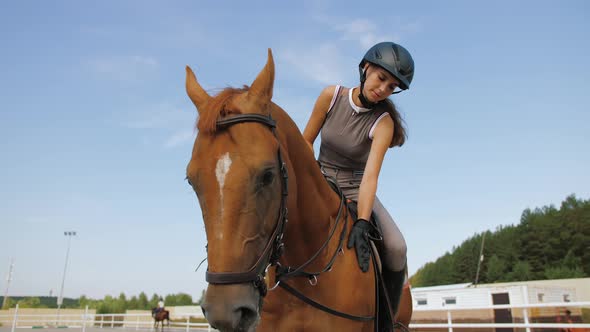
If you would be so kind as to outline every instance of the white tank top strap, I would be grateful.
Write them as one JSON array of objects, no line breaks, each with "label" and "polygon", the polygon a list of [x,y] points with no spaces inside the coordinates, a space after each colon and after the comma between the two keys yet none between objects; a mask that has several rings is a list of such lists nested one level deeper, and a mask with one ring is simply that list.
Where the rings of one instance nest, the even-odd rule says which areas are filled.
[{"label": "white tank top strap", "polygon": [[374,131],[376,127],[380,120],[384,118],[385,116],[389,116],[389,113],[387,112],[385,112],[379,116],[374,123],[371,128],[369,132],[369,139],[372,140],[374,136]]},{"label": "white tank top strap", "polygon": [[329,113],[330,111],[333,107],[335,103],[338,96],[339,92],[341,88],[341,86],[340,85],[336,85],[332,100],[326,113]]}]

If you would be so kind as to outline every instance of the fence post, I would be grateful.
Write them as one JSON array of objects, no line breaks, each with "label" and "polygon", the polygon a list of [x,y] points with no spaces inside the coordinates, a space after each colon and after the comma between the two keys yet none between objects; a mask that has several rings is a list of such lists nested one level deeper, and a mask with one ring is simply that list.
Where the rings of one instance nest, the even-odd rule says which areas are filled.
[{"label": "fence post", "polygon": [[136,319],[136,329],[134,330],[138,330],[139,328],[139,314]]},{"label": "fence post", "polygon": [[[524,322],[526,325],[526,332],[531,332],[530,326],[528,326],[529,322],[528,316],[528,312],[529,308],[528,307],[524,307],[523,310],[523,318]],[[524,285],[523,288],[523,297],[524,303],[525,305],[529,305],[528,293],[528,289],[526,285]]]},{"label": "fence post", "polygon": [[450,309],[448,312],[447,310],[447,319],[448,327],[448,331],[451,332],[453,331],[452,324],[452,317]]},{"label": "fence post", "polygon": [[86,305],[85,310],[82,321],[82,332],[85,332],[86,330],[86,322],[88,314],[88,305]]},{"label": "fence post", "polygon": [[17,303],[15,307],[15,310],[13,319],[11,332],[14,332],[17,324],[18,314],[19,304]]},{"label": "fence post", "polygon": [[191,315],[187,316],[187,320],[186,325],[187,323],[186,328],[186,332],[189,332],[190,316]]},{"label": "fence post", "polygon": [[114,319],[115,315],[113,313],[111,316],[111,328],[114,328],[114,324],[115,318]]}]

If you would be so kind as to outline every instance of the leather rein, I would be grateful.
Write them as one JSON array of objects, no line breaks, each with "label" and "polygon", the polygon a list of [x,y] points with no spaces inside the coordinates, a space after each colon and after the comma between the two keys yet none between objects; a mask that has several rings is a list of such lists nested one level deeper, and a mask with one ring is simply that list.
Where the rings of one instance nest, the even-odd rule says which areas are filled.
[{"label": "leather rein", "polygon": [[[317,285],[317,277],[322,273],[330,271],[338,254],[343,252],[343,246],[348,220],[348,209],[342,192],[334,181],[328,178],[330,184],[340,196],[340,204],[334,225],[330,231],[328,238],[312,257],[300,266],[295,268],[288,266],[283,267],[279,262],[284,250],[283,236],[288,218],[287,200],[288,194],[288,177],[286,164],[283,160],[279,144],[277,156],[281,174],[281,188],[282,192],[279,213],[275,228],[256,263],[247,272],[216,272],[206,271],[206,282],[213,284],[239,284],[252,282],[254,287],[259,290],[262,297],[266,296],[268,289],[265,280],[267,269],[271,266],[276,266],[276,284],[269,290],[274,290],[278,285],[306,303],[328,313],[351,320],[360,321],[367,321],[374,320],[375,316],[360,316],[344,313],[325,306],[313,300],[286,283],[287,279],[298,277],[306,277],[312,286]],[[251,122],[264,124],[271,129],[274,137],[278,141],[276,130],[276,121],[269,116],[258,114],[239,114],[216,121],[217,129],[225,129],[235,124]],[[341,218],[344,224],[340,233],[338,247],[324,268],[315,272],[308,272],[304,270],[314,261],[327,246],[335,234]]]}]

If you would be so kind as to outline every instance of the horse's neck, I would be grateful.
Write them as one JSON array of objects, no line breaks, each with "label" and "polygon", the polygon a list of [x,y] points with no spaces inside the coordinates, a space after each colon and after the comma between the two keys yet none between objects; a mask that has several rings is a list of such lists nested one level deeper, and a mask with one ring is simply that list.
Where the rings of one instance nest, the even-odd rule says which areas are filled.
[{"label": "horse's neck", "polygon": [[[312,153],[300,132],[292,120],[288,119],[288,123],[292,125],[285,134],[288,155],[294,174],[289,174],[289,186],[296,186],[290,190],[290,198],[289,223],[287,227],[288,233],[285,238],[288,244],[301,246],[301,242],[310,250],[310,254],[321,246],[327,238],[339,208],[340,200],[330,187],[322,174]],[[295,197],[291,196],[295,189]]]}]

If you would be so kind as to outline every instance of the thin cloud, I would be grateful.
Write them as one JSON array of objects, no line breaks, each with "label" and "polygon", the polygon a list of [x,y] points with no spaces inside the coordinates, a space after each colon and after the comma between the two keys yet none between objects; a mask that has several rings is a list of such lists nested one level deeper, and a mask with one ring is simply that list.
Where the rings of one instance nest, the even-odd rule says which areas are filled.
[{"label": "thin cloud", "polygon": [[[351,68],[358,64],[360,54],[376,43],[383,41],[403,42],[404,38],[421,30],[421,24],[417,21],[403,23],[401,18],[392,18],[385,26],[373,20],[362,18],[354,19],[325,15],[320,12],[313,15],[315,21],[333,30],[336,34],[332,41],[318,46],[309,44],[298,46],[291,45],[280,53],[283,61],[287,62],[296,74],[324,85],[344,83],[350,78]],[[360,51],[351,50],[351,46],[357,46]],[[354,59],[349,56],[355,54]]]},{"label": "thin cloud", "polygon": [[156,111],[147,111],[143,114],[139,115],[135,114],[137,117],[136,119],[130,120],[123,123],[123,126],[133,129],[150,129],[163,128],[167,127],[170,123],[174,121],[173,118],[176,113],[171,110],[166,111],[158,110]]},{"label": "thin cloud", "polygon": [[144,77],[148,74],[152,73],[158,68],[159,64],[155,58],[150,56],[142,56],[135,55],[131,56],[114,56],[98,58],[93,58],[86,61],[86,65],[90,68],[90,70],[102,76],[121,81],[130,81],[137,80]]},{"label": "thin cloud", "polygon": [[173,148],[190,142],[191,143],[194,141],[196,134],[194,130],[183,130],[185,131],[180,131],[175,133],[170,137],[168,138],[164,144],[165,149],[166,148]]},{"label": "thin cloud", "polygon": [[342,74],[347,72],[344,58],[341,54],[339,49],[335,45],[329,44],[325,44],[318,47],[304,47],[300,49],[287,49],[281,53],[283,60],[290,64],[299,74],[325,85],[332,84],[336,82],[343,82],[346,76]]},{"label": "thin cloud", "polygon": [[37,225],[42,225],[42,224],[46,225],[54,223],[54,219],[46,216],[28,216],[30,217],[25,217],[23,220],[24,223],[32,226]]},{"label": "thin cloud", "polygon": [[335,30],[341,33],[341,40],[346,41],[353,41],[358,43],[362,49],[366,49],[379,42],[385,40],[399,42],[402,37],[398,34],[386,34],[380,33],[380,30],[378,26],[370,20],[366,19],[356,19],[352,21],[342,24],[336,24],[334,27]]},{"label": "thin cloud", "polygon": [[178,128],[188,121],[194,122],[195,114],[186,110],[181,109],[167,103],[162,103],[154,106],[138,107],[136,111],[128,112],[127,116],[131,118],[122,122],[122,126],[133,129],[150,129],[173,128]]},{"label": "thin cloud", "polygon": [[378,42],[385,41],[402,42],[409,35],[416,33],[422,29],[422,25],[419,21],[407,22],[402,22],[403,19],[394,17],[391,20],[384,24],[377,22],[373,19],[361,18],[352,19],[343,17],[337,17],[321,14],[314,15],[314,19],[319,23],[330,27],[339,34],[339,39],[348,42],[355,42],[360,48],[364,50]]},{"label": "thin cloud", "polygon": [[414,21],[416,22],[411,22],[404,25],[403,25],[401,30],[405,33],[412,34],[419,32],[423,29],[423,26],[421,22],[419,21]]},{"label": "thin cloud", "polygon": [[316,96],[311,95],[293,95],[291,89],[286,88],[286,89],[279,87],[275,89],[275,97],[273,97],[273,101],[286,111],[289,115],[296,123],[301,131],[303,130],[312,111]]},{"label": "thin cloud", "polygon": [[147,131],[152,132],[157,132],[167,137],[161,144],[166,148],[172,148],[181,145],[194,139],[194,132],[195,112],[184,110],[167,103],[161,103],[161,104],[149,107],[139,108],[135,111],[126,113],[131,119],[125,120],[121,122],[121,126],[132,129],[141,130],[143,135]]}]

